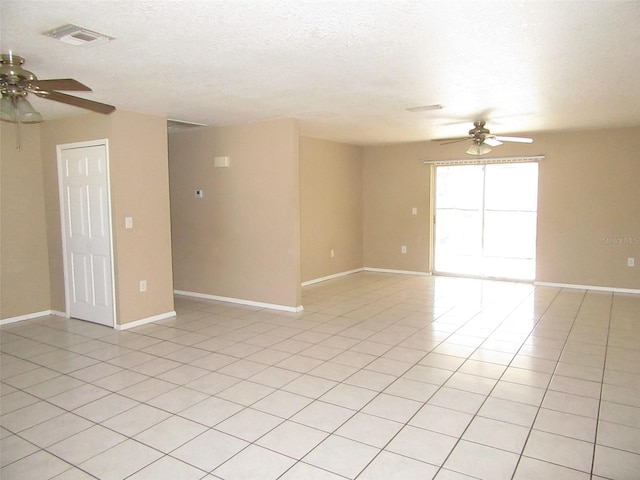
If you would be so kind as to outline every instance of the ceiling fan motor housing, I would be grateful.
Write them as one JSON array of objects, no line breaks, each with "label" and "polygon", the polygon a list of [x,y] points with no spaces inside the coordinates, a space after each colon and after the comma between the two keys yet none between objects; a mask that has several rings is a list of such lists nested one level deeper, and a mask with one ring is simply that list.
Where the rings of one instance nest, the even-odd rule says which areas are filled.
[{"label": "ceiling fan motor housing", "polygon": [[474,128],[470,129],[468,133],[469,133],[469,135],[477,138],[481,137],[484,138],[485,136],[490,134],[490,130],[486,128],[485,127],[485,121],[475,121],[474,124]]},{"label": "ceiling fan motor housing", "polygon": [[27,87],[31,81],[37,81],[37,78],[33,73],[22,68],[21,66],[24,62],[23,58],[15,55],[7,54],[2,54],[0,61],[0,86],[3,94],[8,93],[12,93],[17,94],[19,90]]}]

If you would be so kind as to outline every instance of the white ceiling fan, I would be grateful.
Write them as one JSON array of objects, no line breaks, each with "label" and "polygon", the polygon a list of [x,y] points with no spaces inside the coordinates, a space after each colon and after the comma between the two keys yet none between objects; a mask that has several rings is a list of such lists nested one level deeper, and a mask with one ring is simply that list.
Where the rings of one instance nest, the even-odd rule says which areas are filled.
[{"label": "white ceiling fan", "polygon": [[453,139],[443,139],[435,140],[442,142],[441,145],[443,145],[471,140],[473,143],[466,152],[471,155],[483,155],[491,152],[491,147],[502,145],[505,142],[532,143],[534,139],[526,137],[501,136],[493,135],[488,128],[485,128],[486,121],[479,120],[473,122],[474,128],[470,129],[467,136]]}]

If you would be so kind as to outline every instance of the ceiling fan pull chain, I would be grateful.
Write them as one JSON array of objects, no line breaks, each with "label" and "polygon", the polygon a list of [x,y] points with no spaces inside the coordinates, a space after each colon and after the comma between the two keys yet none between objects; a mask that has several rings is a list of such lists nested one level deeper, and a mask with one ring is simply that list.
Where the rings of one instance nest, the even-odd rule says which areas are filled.
[{"label": "ceiling fan pull chain", "polygon": [[19,118],[19,113],[17,105],[14,101],[13,103],[14,111],[15,126],[16,138],[16,150],[20,151],[22,150],[21,135],[21,128]]}]

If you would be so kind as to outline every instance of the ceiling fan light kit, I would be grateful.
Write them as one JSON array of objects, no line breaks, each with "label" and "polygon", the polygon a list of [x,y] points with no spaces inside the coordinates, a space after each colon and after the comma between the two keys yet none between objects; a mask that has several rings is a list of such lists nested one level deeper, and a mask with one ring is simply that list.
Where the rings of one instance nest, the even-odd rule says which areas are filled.
[{"label": "ceiling fan light kit", "polygon": [[7,121],[13,123],[39,123],[44,120],[41,114],[35,110],[28,100],[22,96],[18,95],[3,95],[0,104],[0,120]]},{"label": "ceiling fan light kit", "polygon": [[91,91],[90,88],[75,80],[69,78],[65,79],[38,80],[36,76],[22,67],[25,60],[21,57],[11,53],[0,55],[0,93],[2,97],[0,101],[0,120],[16,123],[16,149],[21,150],[20,131],[20,123],[38,123],[43,121],[42,115],[36,111],[26,98],[29,92],[39,97],[105,114],[111,113],[115,110],[113,106],[74,96],[61,93],[55,90],[80,91]]},{"label": "ceiling fan light kit", "polygon": [[467,153],[471,155],[475,155],[477,156],[486,154],[492,151],[492,150],[487,144],[483,143],[476,143],[474,142],[469,148],[466,152]]}]

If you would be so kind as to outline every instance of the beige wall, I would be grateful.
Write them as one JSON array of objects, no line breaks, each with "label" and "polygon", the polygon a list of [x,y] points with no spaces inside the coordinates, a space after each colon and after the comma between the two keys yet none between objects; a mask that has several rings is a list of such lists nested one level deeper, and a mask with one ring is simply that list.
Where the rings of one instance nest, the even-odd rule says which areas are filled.
[{"label": "beige wall", "polygon": [[[420,161],[425,158],[425,143],[410,143],[397,145],[364,148],[363,186],[364,190],[364,267],[421,272],[429,272],[430,214],[430,169]],[[400,253],[403,245],[407,247],[407,254]],[[418,215],[412,215],[412,210],[415,206]]]},{"label": "beige wall", "polygon": [[[362,199],[362,147],[307,137],[300,137],[300,190],[301,212],[301,269],[303,282],[361,268],[363,267]],[[330,252],[333,248],[335,256],[331,259]]]},{"label": "beige wall", "polygon": [[45,213],[45,199],[43,187],[43,175],[40,151],[40,130],[38,125],[20,125],[23,149],[16,151],[15,126],[1,121],[0,185],[0,319],[9,318],[50,310],[49,270]]},{"label": "beige wall", "polygon": [[[113,117],[112,138],[110,142],[112,209],[117,266],[116,272],[118,288],[118,319],[121,324],[174,311],[170,212],[166,118],[123,112]],[[125,229],[125,217],[133,217],[133,229]],[[139,283],[142,279],[147,281],[147,292],[139,292]]]},{"label": "beige wall", "polygon": [[[289,307],[299,307],[301,302],[300,265],[299,134],[297,121],[288,119],[228,127],[209,127],[169,134],[169,153],[174,277],[176,290]],[[215,156],[230,156],[230,168],[214,168]],[[204,199],[195,199],[195,189],[204,190]]]},{"label": "beige wall", "polygon": [[[591,131],[533,134],[534,144],[506,144],[496,148],[490,155],[500,156],[545,154],[547,158],[540,163],[537,256],[537,280],[543,282],[640,289],[640,266],[632,268],[626,266],[628,257],[634,257],[640,265],[640,196],[637,192],[640,175],[640,127]],[[422,160],[470,158],[464,153],[464,143],[441,146],[433,142],[364,148],[364,264],[369,267],[422,271],[429,271],[427,253],[430,233],[429,202],[430,167],[423,164]],[[419,215],[413,218],[409,211],[412,206],[417,206]],[[401,244],[407,244],[408,252],[405,256],[399,253]]]},{"label": "beige wall", "polygon": [[[536,140],[547,159],[540,164],[537,281],[640,289],[640,160],[640,128],[629,128],[537,135]],[[627,257],[635,257],[636,267],[627,267]]]},{"label": "beige wall", "polygon": [[[110,172],[116,283],[116,312],[118,324],[124,324],[173,311],[168,175],[166,120],[160,117],[118,111],[108,116],[90,114],[43,122],[41,129],[41,153],[44,168],[47,228],[48,234],[51,295],[51,309],[65,311],[64,280],[59,204],[56,145],[107,138],[109,142]],[[134,229],[124,230],[124,216],[133,216]],[[139,292],[139,280],[148,280],[148,292]]]}]

